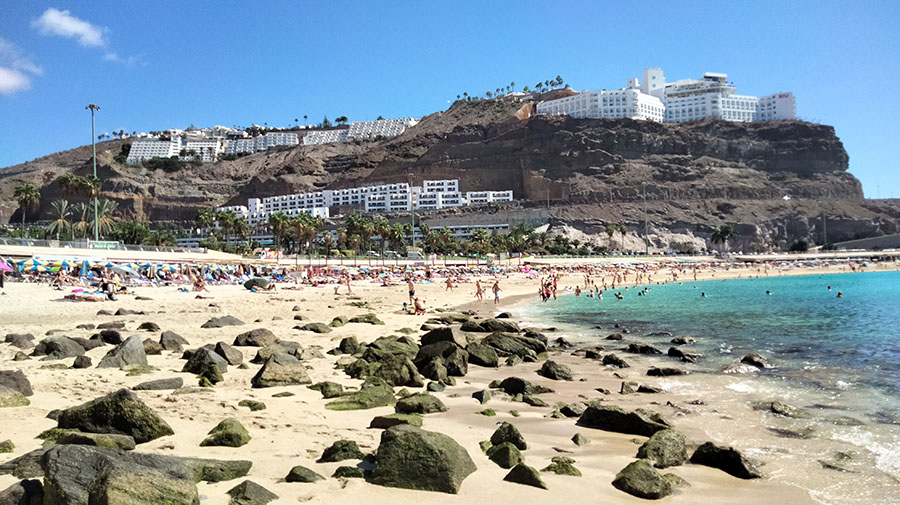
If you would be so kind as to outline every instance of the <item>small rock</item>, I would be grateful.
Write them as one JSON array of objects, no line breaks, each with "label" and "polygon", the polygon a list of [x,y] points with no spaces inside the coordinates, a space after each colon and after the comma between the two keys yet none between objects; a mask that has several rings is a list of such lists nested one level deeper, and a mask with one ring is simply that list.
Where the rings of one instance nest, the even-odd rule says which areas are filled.
[{"label": "small rock", "polygon": [[326,479],[324,477],[314,471],[302,466],[296,466],[291,469],[289,473],[285,478],[285,482],[293,482],[310,483]]},{"label": "small rock", "polygon": [[330,462],[337,462],[352,459],[362,459],[366,456],[360,451],[356,442],[351,440],[337,440],[330,447],[326,448],[318,461],[319,463]]},{"label": "small rock", "polygon": [[274,500],[278,499],[278,496],[261,486],[249,480],[248,479],[226,492],[231,497],[228,505],[264,505]]},{"label": "small rock", "polygon": [[201,442],[200,446],[215,446],[238,447],[242,446],[248,443],[251,438],[245,427],[236,419],[232,418],[228,418],[220,422],[218,425],[208,432],[208,437]]},{"label": "small rock", "polygon": [[512,482],[537,487],[543,489],[547,489],[546,485],[542,480],[538,471],[533,468],[528,466],[523,463],[519,463],[511,469],[509,473],[504,477],[504,481]]}]

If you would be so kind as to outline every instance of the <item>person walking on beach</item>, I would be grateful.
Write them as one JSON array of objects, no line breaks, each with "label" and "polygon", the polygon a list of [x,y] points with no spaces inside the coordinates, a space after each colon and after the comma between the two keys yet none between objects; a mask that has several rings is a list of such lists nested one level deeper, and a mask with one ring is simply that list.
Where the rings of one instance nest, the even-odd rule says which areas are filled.
[{"label": "person walking on beach", "polygon": [[476,289],[475,296],[478,301],[483,302],[483,295],[484,291],[483,288],[480,283],[480,280],[476,280]]},{"label": "person walking on beach", "polygon": [[499,285],[499,281],[495,281],[492,287],[492,289],[494,296],[494,304],[499,304],[500,302],[500,293],[501,289]]},{"label": "person walking on beach", "polygon": [[412,278],[407,278],[409,301],[410,304],[413,304],[415,300],[415,286],[413,281]]}]

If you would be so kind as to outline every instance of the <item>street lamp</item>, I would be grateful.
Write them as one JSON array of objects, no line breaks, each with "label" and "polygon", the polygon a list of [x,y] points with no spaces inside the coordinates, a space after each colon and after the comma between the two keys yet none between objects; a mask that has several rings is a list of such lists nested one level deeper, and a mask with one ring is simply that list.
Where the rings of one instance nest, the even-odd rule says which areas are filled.
[{"label": "street lamp", "polygon": [[[92,140],[93,162],[93,175],[95,182],[97,179],[96,147],[95,144],[95,130],[94,117],[95,111],[99,111],[100,107],[95,104],[91,103],[84,108],[91,110],[92,132],[91,136]],[[99,226],[98,203],[98,197],[95,192],[94,199],[94,240],[99,242]]]}]

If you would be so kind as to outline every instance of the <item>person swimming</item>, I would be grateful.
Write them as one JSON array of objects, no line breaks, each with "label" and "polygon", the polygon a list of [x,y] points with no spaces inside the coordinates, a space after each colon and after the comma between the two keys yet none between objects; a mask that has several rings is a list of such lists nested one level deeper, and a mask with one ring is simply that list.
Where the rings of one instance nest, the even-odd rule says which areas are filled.
[{"label": "person swimming", "polygon": [[837,298],[843,298],[843,294],[842,291],[838,291],[837,296]]},{"label": "person swimming", "polygon": [[770,290],[766,290],[766,295],[771,295],[771,294]]},{"label": "person swimming", "polygon": [[706,292],[701,292],[701,296],[702,298],[706,298],[707,297],[705,293]]}]

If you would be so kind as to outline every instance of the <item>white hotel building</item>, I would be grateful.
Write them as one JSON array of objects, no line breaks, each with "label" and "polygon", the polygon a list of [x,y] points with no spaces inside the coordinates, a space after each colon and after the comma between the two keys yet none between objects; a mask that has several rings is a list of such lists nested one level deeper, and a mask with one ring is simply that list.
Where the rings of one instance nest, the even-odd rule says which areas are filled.
[{"label": "white hotel building", "polygon": [[193,155],[198,156],[204,162],[215,162],[221,154],[252,153],[279,146],[295,146],[299,144],[299,139],[296,133],[276,132],[270,132],[265,135],[249,138],[224,139],[217,137],[210,138],[200,137],[189,137],[183,140],[181,136],[173,136],[169,141],[155,138],[136,140],[132,143],[126,162],[130,164],[136,164],[152,158],[168,158],[182,155],[182,151],[193,151]]},{"label": "white hotel building", "polygon": [[350,122],[348,128],[331,130],[309,132],[303,139],[304,145],[310,145],[357,140],[370,140],[379,137],[392,137],[400,135],[409,127],[414,125],[418,122],[412,118],[398,118],[361,122]]},{"label": "white hotel building", "polygon": [[270,214],[278,212],[291,216],[303,213],[325,218],[330,217],[330,207],[363,207],[365,212],[374,213],[408,212],[412,208],[416,210],[426,211],[461,206],[513,201],[513,191],[487,191],[469,192],[464,195],[459,190],[458,180],[424,180],[422,186],[410,186],[406,183],[387,184],[275,196],[263,198],[250,198],[247,206],[235,206],[221,207],[216,210],[232,211],[248,220],[249,224],[254,227],[267,225]]},{"label": "white hotel building", "polygon": [[792,93],[784,92],[762,97],[738,95],[734,86],[728,83],[727,74],[706,72],[701,79],[685,79],[667,83],[661,68],[646,68],[643,73],[643,82],[639,83],[638,79],[629,79],[627,88],[619,90],[584,91],[576,95],[539,103],[536,110],[540,114],[562,114],[580,118],[625,118],[648,120],[660,122],[683,122],[712,117],[730,121],[745,122],[796,118],[796,100]]}]

